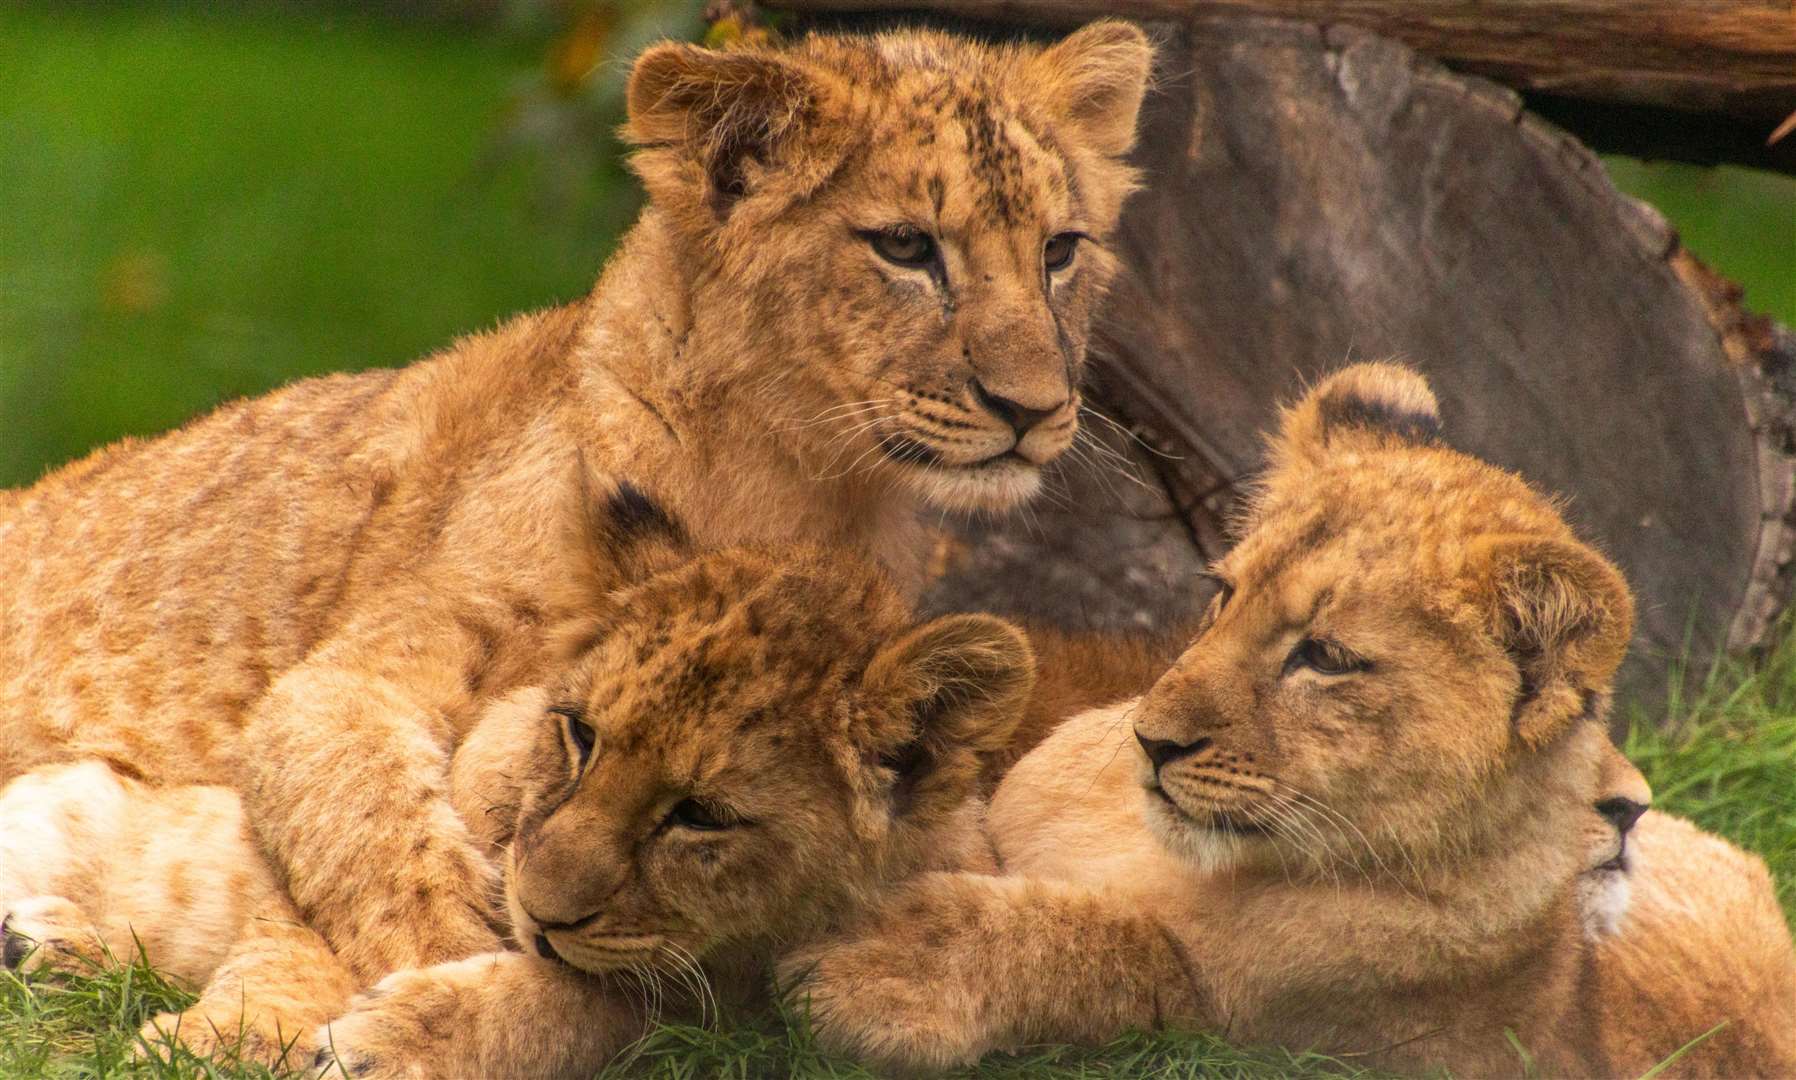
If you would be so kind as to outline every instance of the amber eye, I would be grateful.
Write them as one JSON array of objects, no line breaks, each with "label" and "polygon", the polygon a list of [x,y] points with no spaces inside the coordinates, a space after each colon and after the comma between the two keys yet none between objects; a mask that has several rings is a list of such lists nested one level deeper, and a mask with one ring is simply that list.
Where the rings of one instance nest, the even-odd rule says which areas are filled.
[{"label": "amber eye", "polygon": [[727,828],[737,823],[727,812],[716,806],[695,798],[686,798],[675,804],[668,814],[667,820],[669,824],[698,831],[715,831]]},{"label": "amber eye", "polygon": [[1294,647],[1284,663],[1283,673],[1288,674],[1301,668],[1307,668],[1323,675],[1338,676],[1369,670],[1372,665],[1370,661],[1351,652],[1336,642],[1317,638],[1304,638]]},{"label": "amber eye", "polygon": [[923,231],[907,226],[900,226],[887,229],[871,231],[863,235],[880,256],[893,264],[908,268],[925,268],[935,263],[937,256],[937,247],[933,238]]},{"label": "amber eye", "polygon": [[596,744],[596,732],[585,720],[583,710],[576,706],[554,707],[550,711],[563,718],[567,736],[575,751],[577,759],[577,769],[583,770],[593,751]]},{"label": "amber eye", "polygon": [[1044,262],[1048,272],[1057,272],[1064,269],[1071,264],[1081,235],[1073,232],[1065,232],[1051,237],[1044,246]]}]

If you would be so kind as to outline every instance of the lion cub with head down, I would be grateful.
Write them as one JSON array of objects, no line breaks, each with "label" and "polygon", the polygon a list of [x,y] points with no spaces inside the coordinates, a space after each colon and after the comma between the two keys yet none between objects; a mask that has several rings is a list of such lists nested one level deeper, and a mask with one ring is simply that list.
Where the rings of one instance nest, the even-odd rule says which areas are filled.
[{"label": "lion cub with head down", "polygon": [[[488,707],[448,764],[450,801],[492,863],[493,919],[521,948],[393,973],[340,1015],[355,985],[341,961],[299,920],[245,828],[237,798],[225,788],[149,788],[94,761],[29,773],[0,794],[0,906],[8,910],[6,959],[98,960],[104,947],[125,958],[141,940],[152,962],[207,988],[189,1015],[157,1018],[151,1044],[172,1033],[198,1051],[246,1035],[249,1054],[273,1061],[294,1044],[333,1076],[591,1076],[646,1029],[642,982],[608,983],[594,974],[625,973],[665,985],[656,1001],[677,1014],[706,995],[762,995],[771,959],[787,945],[822,933],[898,878],[926,869],[990,862],[978,825],[980,761],[1008,740],[1034,681],[1034,661],[1022,632],[990,615],[954,615],[921,622],[886,576],[858,558],[825,550],[740,548],[695,555],[678,525],[639,496],[640,511],[623,524],[608,505],[592,515],[596,581],[573,586],[599,599],[557,633],[555,674]],[[615,569],[628,584],[600,589]],[[295,1027],[330,1022],[316,1034]]]},{"label": "lion cub with head down", "polygon": [[1631,629],[1632,603],[1624,578],[1520,478],[1438,444],[1436,401],[1421,378],[1393,365],[1361,365],[1332,376],[1284,417],[1264,487],[1246,514],[1243,540],[1216,568],[1222,587],[1198,640],[1140,701],[1085,714],[1066,723],[1007,775],[989,810],[989,830],[1006,875],[927,874],[884,905],[854,934],[792,958],[823,1041],[891,1066],[937,1068],[1025,1042],[1099,1040],[1132,1028],[1187,1025],[1246,1041],[1353,1054],[1380,1066],[1492,1076],[1522,1070],[1517,1044],[1548,1074],[1638,1075],[1714,1029],[1672,1067],[1687,1074],[1796,1074],[1796,956],[1762,862],[1679,821],[1649,812],[1614,856],[1634,895],[1608,914],[1592,910],[1589,823],[1610,754],[1602,721]]}]

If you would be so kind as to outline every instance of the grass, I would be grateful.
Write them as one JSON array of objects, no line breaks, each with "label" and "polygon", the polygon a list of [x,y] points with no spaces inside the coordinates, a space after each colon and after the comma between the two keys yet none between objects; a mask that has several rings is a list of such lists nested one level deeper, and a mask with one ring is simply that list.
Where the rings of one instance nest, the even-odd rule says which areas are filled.
[{"label": "grass", "polygon": [[547,213],[531,159],[495,157],[496,136],[537,64],[536,52],[512,41],[345,19],[197,12],[191,6],[42,8],[0,4],[0,409],[0,488],[29,482],[51,466],[123,435],[160,432],[227,398],[256,394],[309,373],[403,363],[510,314],[576,297],[588,290],[635,200],[615,161],[589,181],[574,204]]}]

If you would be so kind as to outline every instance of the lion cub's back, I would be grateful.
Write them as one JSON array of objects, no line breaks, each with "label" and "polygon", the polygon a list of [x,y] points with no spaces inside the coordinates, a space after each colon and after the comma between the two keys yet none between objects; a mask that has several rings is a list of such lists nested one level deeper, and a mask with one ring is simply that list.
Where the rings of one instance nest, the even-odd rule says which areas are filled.
[{"label": "lion cub's back", "polygon": [[1194,870],[1168,853],[1148,829],[1143,812],[1144,793],[1137,778],[1137,754],[1130,714],[1136,702],[1131,700],[1081,713],[1065,721],[1011,769],[993,795],[987,814],[987,827],[1004,872],[1109,887],[1128,882],[1189,882]]},{"label": "lion cub's back", "polygon": [[1603,1056],[1617,1068],[1637,1072],[1656,1064],[1684,1044],[1646,1045],[1641,1034],[1672,1032],[1686,1042],[1726,1021],[1726,1025],[1673,1064],[1672,1075],[1745,1076],[1763,1072],[1769,1062],[1781,1063],[1770,1074],[1796,1077],[1796,949],[1765,865],[1760,859],[1675,817],[1650,811],[1637,822],[1628,841],[1633,858],[1631,903],[1616,932],[1596,943],[1595,987],[1587,1003],[1613,1019],[1597,1027],[1608,1041]]}]

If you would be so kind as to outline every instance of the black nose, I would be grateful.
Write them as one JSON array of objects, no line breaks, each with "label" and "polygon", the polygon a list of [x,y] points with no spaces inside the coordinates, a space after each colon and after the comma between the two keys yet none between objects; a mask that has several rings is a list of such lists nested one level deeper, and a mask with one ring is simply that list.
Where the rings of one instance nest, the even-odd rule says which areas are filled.
[{"label": "black nose", "polygon": [[993,393],[976,378],[972,382],[972,387],[977,398],[987,410],[1010,426],[1019,438],[1040,422],[1056,412],[1065,402],[1058,403],[1047,409],[1030,408],[1003,396]]},{"label": "black nose", "polygon": [[533,944],[537,952],[542,958],[550,960],[559,960],[559,956],[545,934],[538,933],[535,937]]},{"label": "black nose", "polygon": [[1648,809],[1647,805],[1625,797],[1618,796],[1599,801],[1596,805],[1597,811],[1615,826],[1619,833],[1625,836],[1631,829],[1643,813]]},{"label": "black nose", "polygon": [[1167,764],[1176,760],[1197,753],[1212,743],[1210,737],[1201,737],[1191,743],[1183,744],[1174,741],[1154,739],[1144,736],[1137,730],[1136,737],[1144,752],[1152,764],[1156,774]]}]

